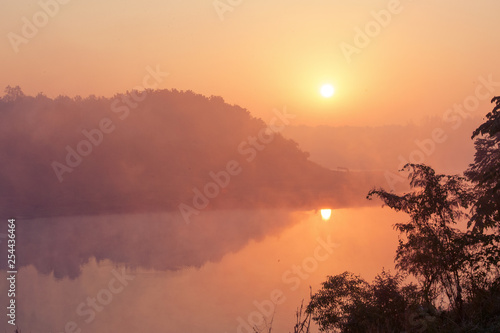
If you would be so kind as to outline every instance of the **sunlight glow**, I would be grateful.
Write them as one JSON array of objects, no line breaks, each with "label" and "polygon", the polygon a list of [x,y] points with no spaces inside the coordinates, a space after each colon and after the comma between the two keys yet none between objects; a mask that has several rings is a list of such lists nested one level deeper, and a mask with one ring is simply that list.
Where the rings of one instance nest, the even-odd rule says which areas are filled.
[{"label": "sunlight glow", "polygon": [[332,96],[334,94],[335,90],[333,86],[329,84],[324,84],[321,88],[320,92],[323,97],[328,98]]},{"label": "sunlight glow", "polygon": [[332,210],[330,209],[321,209],[321,215],[322,219],[326,221],[330,219]]}]

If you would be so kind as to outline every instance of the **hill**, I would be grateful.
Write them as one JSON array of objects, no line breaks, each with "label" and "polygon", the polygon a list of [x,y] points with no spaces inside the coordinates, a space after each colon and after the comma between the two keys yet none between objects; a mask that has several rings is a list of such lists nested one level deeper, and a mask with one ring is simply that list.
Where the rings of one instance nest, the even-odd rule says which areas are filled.
[{"label": "hill", "polygon": [[288,110],[276,110],[276,118],[268,120],[269,126],[262,120],[252,117],[248,111],[238,106],[229,105],[219,97],[206,97],[189,91],[161,90],[118,94],[110,98],[90,96],[86,98],[61,96],[52,99],[40,94],[36,97],[26,96],[19,90],[4,96],[0,102],[0,158],[5,162],[0,165],[0,180],[1,210],[10,216],[35,217],[63,215],[81,215],[182,210],[187,216],[205,209],[274,208],[313,209],[326,204],[333,208],[367,204],[364,198],[369,189],[383,180],[381,174],[332,171],[310,161],[307,153],[299,148],[297,143],[282,136],[279,132],[294,120]]}]

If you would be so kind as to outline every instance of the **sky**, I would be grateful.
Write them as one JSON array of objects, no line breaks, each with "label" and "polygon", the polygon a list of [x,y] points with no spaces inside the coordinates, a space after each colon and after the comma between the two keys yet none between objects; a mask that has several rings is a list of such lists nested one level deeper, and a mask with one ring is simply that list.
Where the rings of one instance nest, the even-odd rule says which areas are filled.
[{"label": "sky", "polygon": [[[0,44],[0,87],[19,85],[28,94],[43,93],[53,98],[61,94],[72,96],[102,95],[108,97],[140,86],[149,66],[170,74],[157,87],[167,89],[192,90],[197,93],[222,96],[227,103],[240,105],[267,122],[273,109],[286,106],[298,115],[297,123],[311,125],[368,125],[403,124],[431,115],[441,117],[446,110],[473,93],[480,76],[491,76],[500,82],[500,71],[495,66],[500,44],[493,42],[498,39],[495,14],[500,8],[500,4],[493,0],[474,2],[465,0],[432,2],[424,1],[281,1],[244,0],[228,2],[196,1],[67,1],[52,7],[53,18],[39,12],[53,1],[3,0],[0,16],[2,38]],[[331,83],[337,91],[332,98],[325,99],[318,93],[323,83]],[[35,19],[39,25],[34,33],[25,27]],[[369,36],[361,37],[359,31],[368,31]]]}]

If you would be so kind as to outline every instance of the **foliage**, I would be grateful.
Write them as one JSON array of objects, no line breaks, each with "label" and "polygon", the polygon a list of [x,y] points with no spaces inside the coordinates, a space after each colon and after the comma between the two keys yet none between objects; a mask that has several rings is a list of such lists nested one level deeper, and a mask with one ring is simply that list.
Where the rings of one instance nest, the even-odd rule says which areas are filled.
[{"label": "foliage", "polygon": [[9,85],[4,89],[5,94],[0,100],[4,102],[14,102],[17,100],[21,99],[25,96],[20,87],[18,86],[12,87]]},{"label": "foliage", "polygon": [[474,183],[477,196],[473,208],[473,214],[470,223],[476,228],[482,231],[483,229],[495,227],[500,230],[500,215],[499,211],[500,205],[500,105],[500,95],[491,100],[496,104],[493,110],[486,115],[487,120],[473,132],[472,139],[476,138],[475,145],[476,150],[474,162],[464,174]]},{"label": "foliage", "polygon": [[393,275],[384,271],[375,278],[372,284],[349,272],[345,272],[335,276],[330,276],[319,291],[313,295],[307,309],[308,313],[313,314],[313,319],[319,324],[321,331],[360,332],[402,332],[405,328],[407,314],[418,306],[421,297],[416,285],[411,284],[403,286],[404,275],[397,273]]},{"label": "foliage", "polygon": [[464,211],[472,200],[471,193],[463,177],[440,175],[428,166],[408,164],[404,167],[410,170],[409,178],[411,187],[416,191],[399,196],[382,190],[371,190],[367,198],[377,195],[390,207],[398,211],[402,211],[410,215],[411,219],[408,223],[395,224],[395,228],[405,237],[400,240],[396,255],[396,267],[415,276],[421,284],[426,303],[431,303],[442,290],[446,294],[449,302],[458,311],[462,311],[462,280],[475,244],[474,238],[453,226],[465,215]]}]

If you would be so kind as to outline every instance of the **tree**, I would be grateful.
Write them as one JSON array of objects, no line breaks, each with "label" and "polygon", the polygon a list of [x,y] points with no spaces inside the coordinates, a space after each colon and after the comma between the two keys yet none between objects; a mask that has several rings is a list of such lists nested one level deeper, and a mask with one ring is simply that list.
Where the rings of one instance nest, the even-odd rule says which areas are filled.
[{"label": "tree", "polygon": [[388,332],[392,331],[397,332],[403,332],[407,322],[406,317],[409,311],[415,310],[421,303],[421,295],[416,285],[410,284],[403,286],[405,275],[398,272],[394,276],[384,270],[383,269],[382,273],[376,276],[372,284],[373,305],[378,315],[378,327],[383,326],[383,331]]},{"label": "tree", "polygon": [[473,206],[473,212],[470,223],[475,228],[481,231],[485,229],[497,227],[497,233],[500,229],[500,95],[491,99],[495,106],[491,112],[486,115],[487,120],[473,132],[472,139],[476,138],[475,145],[476,150],[474,162],[465,173],[466,177],[475,185],[475,190],[477,197]]},{"label": "tree", "polygon": [[8,102],[12,102],[24,97],[25,96],[20,87],[18,86],[12,87],[9,85],[4,89],[5,94],[2,98],[3,101]]},{"label": "tree", "polygon": [[304,301],[303,299],[300,306],[296,311],[296,322],[293,329],[293,333],[310,333],[311,313],[306,312],[304,308]]},{"label": "tree", "polygon": [[[500,96],[495,96],[491,102],[495,104],[493,110],[486,115],[486,121],[474,131],[471,138],[476,139],[474,143],[476,150],[473,162],[464,174],[474,186],[475,197],[472,206],[472,214],[468,226],[472,227],[481,243],[481,247],[477,255],[475,275],[483,278],[482,284],[477,283],[471,285],[470,299],[477,304],[489,303],[491,299],[498,299],[500,281],[499,276],[500,250],[500,176]],[[498,301],[493,305],[488,306],[488,311],[500,310],[500,305]],[[475,306],[473,310],[481,309],[481,306]]]},{"label": "tree", "polygon": [[407,164],[404,168],[409,171],[410,186],[414,191],[400,196],[386,191],[382,189],[369,191],[368,198],[370,199],[375,195],[381,198],[384,203],[393,209],[407,213],[411,218],[409,222],[396,224],[395,228],[404,235],[399,241],[396,256],[396,267],[415,276],[421,284],[425,302],[429,304],[433,303],[437,296],[443,293],[447,296],[449,303],[458,313],[461,319],[463,307],[462,284],[468,268],[477,243],[476,237],[468,232],[463,232],[454,226],[460,219],[467,216],[465,212],[472,200],[472,195],[469,187],[464,177],[436,174],[432,168],[424,165]]},{"label": "tree", "polygon": [[306,311],[313,315],[313,320],[319,324],[321,331],[360,332],[400,332],[405,330],[406,319],[409,309],[414,309],[419,302],[420,296],[416,286],[412,284],[403,286],[404,275],[398,273],[394,275],[384,271],[375,278],[372,284],[349,272],[345,272],[335,276],[330,276],[319,291],[313,295]]},{"label": "tree", "polygon": [[307,309],[307,312],[313,314],[313,319],[319,324],[322,331],[339,329],[345,332],[360,330],[363,328],[363,321],[365,321],[363,314],[369,302],[369,285],[366,281],[348,271],[338,275],[328,277],[327,281],[322,284],[324,286],[317,293],[313,295]]}]

